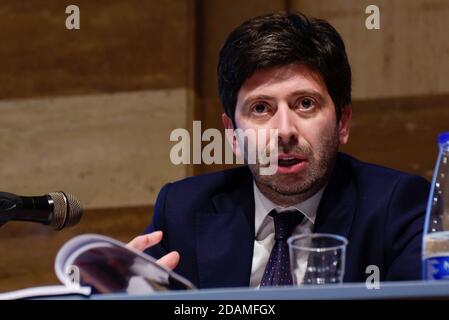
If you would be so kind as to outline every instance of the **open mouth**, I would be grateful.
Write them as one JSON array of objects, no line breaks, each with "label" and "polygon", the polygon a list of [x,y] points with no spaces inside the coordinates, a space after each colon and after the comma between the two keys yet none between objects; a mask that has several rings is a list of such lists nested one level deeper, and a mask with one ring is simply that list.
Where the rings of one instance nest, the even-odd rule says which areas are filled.
[{"label": "open mouth", "polygon": [[299,155],[293,154],[281,154],[278,158],[278,168],[277,172],[280,174],[291,174],[298,173],[304,171],[307,166],[307,158],[305,158]]},{"label": "open mouth", "polygon": [[282,158],[278,159],[278,166],[283,167],[288,167],[293,166],[300,163],[302,160],[298,158],[292,157],[284,157],[286,158]]}]

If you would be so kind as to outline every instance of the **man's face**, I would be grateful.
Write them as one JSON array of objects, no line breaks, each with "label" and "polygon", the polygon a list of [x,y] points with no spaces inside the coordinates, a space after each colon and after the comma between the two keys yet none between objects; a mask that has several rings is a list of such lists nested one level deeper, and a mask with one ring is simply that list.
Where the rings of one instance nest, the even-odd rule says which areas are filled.
[{"label": "man's face", "polygon": [[[278,169],[274,175],[260,175],[259,164],[248,164],[261,191],[273,192],[282,196],[302,196],[309,197],[323,187],[327,180],[337,153],[339,143],[346,143],[349,135],[349,126],[351,115],[351,106],[345,107],[340,122],[337,122],[334,104],[321,77],[303,65],[291,64],[257,71],[244,82],[238,93],[235,114],[235,123],[237,127],[244,130],[251,129],[278,129]],[[232,127],[232,121],[225,115],[223,118],[226,128]],[[236,152],[240,152],[238,145]]]}]

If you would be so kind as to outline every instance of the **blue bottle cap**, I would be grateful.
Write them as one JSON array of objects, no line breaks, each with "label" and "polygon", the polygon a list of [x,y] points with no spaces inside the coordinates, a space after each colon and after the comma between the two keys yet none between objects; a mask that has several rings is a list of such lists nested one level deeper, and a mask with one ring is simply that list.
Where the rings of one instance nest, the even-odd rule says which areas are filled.
[{"label": "blue bottle cap", "polygon": [[449,132],[443,132],[438,135],[438,142],[441,146],[441,144],[445,144],[449,143]]}]

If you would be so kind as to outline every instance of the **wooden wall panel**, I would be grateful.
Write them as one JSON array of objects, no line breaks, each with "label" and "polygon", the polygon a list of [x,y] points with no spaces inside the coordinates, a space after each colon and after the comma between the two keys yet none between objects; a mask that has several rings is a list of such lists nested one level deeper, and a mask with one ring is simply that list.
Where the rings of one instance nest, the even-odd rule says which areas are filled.
[{"label": "wooden wall panel", "polygon": [[[192,112],[195,36],[193,28],[195,24],[195,0],[95,0],[59,1],[33,0],[25,1],[5,0],[0,2],[0,127],[0,172],[1,190],[24,195],[37,195],[56,190],[65,190],[80,198],[88,209],[80,224],[72,229],[56,232],[46,227],[22,223],[11,223],[0,228],[0,253],[3,258],[0,262],[0,291],[57,283],[53,268],[55,255],[64,242],[77,234],[92,233],[105,234],[125,242],[142,232],[151,219],[152,204],[161,186],[167,182],[185,177],[187,167],[172,166],[169,157],[170,143],[169,136],[172,129],[185,127]],[[81,12],[81,30],[70,31],[65,28],[65,7],[70,4],[78,5]]]},{"label": "wooden wall panel", "polygon": [[[39,194],[61,189],[75,194],[90,208],[117,207],[147,205],[153,203],[160,188],[165,182],[185,177],[188,167],[171,165],[169,154],[172,144],[169,140],[171,130],[186,126],[192,112],[194,32],[194,0],[132,0],[128,1],[110,0],[51,1],[39,0],[22,1],[6,0],[0,4],[0,151],[4,156],[0,158],[2,190],[23,194]],[[80,8],[81,30],[66,30],[66,6],[75,3]]]},{"label": "wooden wall panel", "polygon": [[431,180],[437,155],[437,137],[438,133],[449,130],[449,95],[441,95],[439,96],[428,96],[405,98],[396,98],[355,101],[353,119],[349,142],[342,150],[354,155],[363,160],[417,174]]},{"label": "wooden wall panel", "polygon": [[[325,0],[321,1],[307,0],[291,0],[291,7],[306,14],[327,20],[341,33],[346,45],[354,77],[353,95],[355,99],[373,99],[391,97],[418,96],[449,93],[449,39],[447,35],[449,16],[449,2],[445,0],[378,0],[374,1],[366,0]],[[365,20],[367,16],[365,10],[368,5],[377,5],[380,10],[380,30],[368,30],[365,26]]]},{"label": "wooden wall panel", "polygon": [[[191,64],[191,42],[192,0],[126,0],[97,0],[57,1],[35,0],[25,1],[3,0],[0,5],[0,98],[7,98],[83,94],[135,90],[186,87],[189,81]],[[68,4],[76,4],[80,7],[81,30],[67,30],[65,26],[66,14],[65,9]]]},{"label": "wooden wall panel", "polygon": [[186,167],[173,165],[170,160],[170,150],[174,143],[170,142],[170,134],[173,129],[184,127],[187,120],[187,91],[183,89],[172,90],[158,90],[52,98],[44,98],[24,100],[12,100],[0,102],[0,111],[3,115],[0,119],[0,170],[1,190],[24,195],[37,195],[59,190],[69,192],[80,198],[87,208],[99,208],[148,205],[154,202],[161,186],[167,182],[185,177]]}]

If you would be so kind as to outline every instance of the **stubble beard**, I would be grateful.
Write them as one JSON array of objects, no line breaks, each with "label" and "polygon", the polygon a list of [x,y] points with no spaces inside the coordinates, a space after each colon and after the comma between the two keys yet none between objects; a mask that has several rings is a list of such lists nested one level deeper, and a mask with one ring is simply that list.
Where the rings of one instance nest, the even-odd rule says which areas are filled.
[{"label": "stubble beard", "polygon": [[279,152],[291,152],[306,156],[308,160],[305,170],[291,174],[282,174],[276,173],[273,175],[261,175],[259,169],[260,165],[256,164],[248,165],[254,177],[257,186],[264,195],[276,204],[284,206],[294,205],[307,199],[324,187],[328,180],[333,169],[338,150],[339,142],[337,128],[331,134],[325,135],[321,143],[315,152],[307,142],[299,142],[293,147],[279,145]]}]

